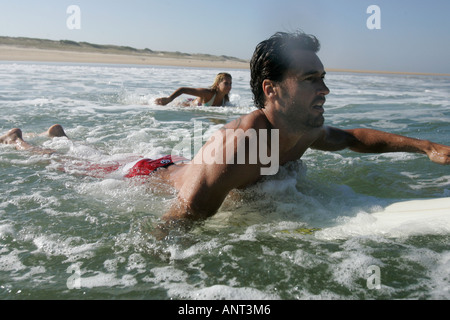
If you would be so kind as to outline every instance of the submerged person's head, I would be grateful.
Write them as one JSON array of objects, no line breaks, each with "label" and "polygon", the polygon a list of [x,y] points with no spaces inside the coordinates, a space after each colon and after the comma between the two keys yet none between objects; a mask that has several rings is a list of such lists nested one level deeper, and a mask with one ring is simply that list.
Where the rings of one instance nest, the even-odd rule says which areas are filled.
[{"label": "submerged person's head", "polygon": [[251,75],[251,85],[254,101],[257,108],[264,108],[266,101],[263,85],[264,80],[271,80],[275,82],[282,82],[290,69],[294,60],[294,55],[301,51],[310,51],[316,54],[320,49],[320,42],[315,36],[306,34],[300,31],[292,33],[280,32],[276,33],[268,39],[258,44],[256,48],[250,63]]}]

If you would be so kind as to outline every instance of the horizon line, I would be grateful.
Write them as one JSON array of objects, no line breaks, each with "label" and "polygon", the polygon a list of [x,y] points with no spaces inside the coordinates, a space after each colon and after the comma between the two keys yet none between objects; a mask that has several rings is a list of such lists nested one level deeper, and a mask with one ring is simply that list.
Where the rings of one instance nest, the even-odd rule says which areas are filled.
[{"label": "horizon line", "polygon": [[[201,56],[207,56],[210,58],[224,58],[229,61],[234,61],[244,64],[249,63],[249,60],[222,55],[222,56],[201,53],[191,54],[175,51],[155,51],[148,49],[137,49],[129,46],[111,45],[99,45],[87,42],[67,40],[54,40],[38,38],[4,36],[0,35],[0,38],[7,38],[17,40],[24,40],[47,41],[59,44],[63,46],[62,48],[46,47],[43,48],[29,43],[23,43],[17,44],[0,42],[0,46],[21,47],[25,49],[35,49],[51,51],[57,51],[61,49],[67,52],[81,53],[84,50],[76,50],[77,45],[85,45],[92,46],[94,50],[90,52],[97,52],[110,49],[119,49],[120,53],[116,51],[115,53],[102,52],[106,55],[111,54],[118,54],[131,56],[131,52],[137,51],[142,54],[142,51],[146,51],[147,54],[151,53],[155,54],[162,53],[179,55],[173,58],[182,60],[184,55],[188,55],[190,59],[202,61]],[[437,76],[450,77],[450,73],[423,72],[407,71],[368,70],[364,70],[343,68],[331,68],[324,68],[329,72],[355,73],[376,74],[390,74],[407,75],[430,76]],[[11,61],[21,61],[12,59]]]}]

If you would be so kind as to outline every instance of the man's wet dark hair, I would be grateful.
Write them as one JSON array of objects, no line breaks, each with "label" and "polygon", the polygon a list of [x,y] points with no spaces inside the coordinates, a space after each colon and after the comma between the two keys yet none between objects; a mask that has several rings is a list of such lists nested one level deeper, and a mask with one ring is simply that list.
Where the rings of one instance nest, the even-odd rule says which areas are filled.
[{"label": "man's wet dark hair", "polygon": [[280,82],[286,73],[290,68],[292,60],[291,52],[295,50],[309,50],[317,53],[320,49],[320,45],[319,41],[315,36],[306,34],[301,31],[291,33],[283,32],[278,32],[266,40],[258,44],[256,48],[250,63],[251,75],[251,79],[250,84],[252,89],[254,102],[257,108],[264,108],[265,104],[265,95],[263,91],[262,84],[265,79]]}]

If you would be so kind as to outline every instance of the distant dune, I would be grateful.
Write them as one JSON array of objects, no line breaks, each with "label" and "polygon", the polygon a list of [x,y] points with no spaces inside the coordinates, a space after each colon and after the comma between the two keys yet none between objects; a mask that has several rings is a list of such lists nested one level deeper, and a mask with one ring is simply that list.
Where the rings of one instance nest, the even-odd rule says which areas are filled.
[{"label": "distant dune", "polygon": [[118,63],[129,64],[164,65],[204,67],[248,68],[249,61],[225,55],[219,56],[207,54],[191,54],[179,52],[155,51],[147,48],[141,49],[125,46],[92,44],[87,42],[77,42],[69,40],[62,40],[58,41],[42,39],[26,38],[21,37],[17,38],[0,36],[0,60],[11,61],[41,61],[64,62]]}]

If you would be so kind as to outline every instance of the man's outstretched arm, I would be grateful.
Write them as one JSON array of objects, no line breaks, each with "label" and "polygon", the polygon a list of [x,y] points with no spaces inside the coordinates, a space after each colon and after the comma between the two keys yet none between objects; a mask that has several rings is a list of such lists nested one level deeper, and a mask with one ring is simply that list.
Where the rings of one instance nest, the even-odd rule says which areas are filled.
[{"label": "man's outstretched arm", "polygon": [[363,153],[377,153],[400,152],[420,153],[425,154],[434,162],[439,164],[446,165],[450,164],[450,147],[445,145],[439,144],[426,140],[417,139],[404,136],[371,129],[355,129],[343,130],[331,127],[325,127],[323,136],[314,143],[311,147],[319,150],[334,151],[348,148],[353,151]]}]

